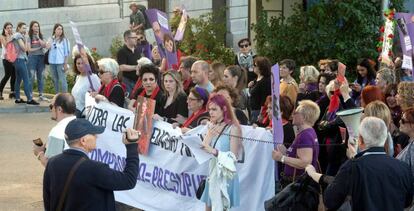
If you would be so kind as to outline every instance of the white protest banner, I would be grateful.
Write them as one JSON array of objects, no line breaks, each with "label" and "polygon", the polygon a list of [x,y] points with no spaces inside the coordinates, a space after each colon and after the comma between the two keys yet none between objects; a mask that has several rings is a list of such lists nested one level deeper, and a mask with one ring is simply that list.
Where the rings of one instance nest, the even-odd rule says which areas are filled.
[{"label": "white protest banner", "polygon": [[[208,162],[199,165],[186,145],[182,143],[178,137],[182,135],[180,129],[173,129],[171,124],[155,120],[148,156],[140,156],[139,174],[135,188],[131,190],[115,192],[115,200],[147,211],[158,210],[205,210],[205,204],[195,198],[195,194],[199,184],[208,174]],[[244,163],[237,163],[237,169],[240,181],[240,206],[230,210],[264,210],[264,201],[272,197],[275,189],[274,178],[274,163],[271,157],[273,144],[255,141],[251,140],[261,140],[272,143],[272,134],[262,128],[254,128],[247,126],[242,126],[244,140],[243,145],[245,152]],[[122,132],[126,127],[132,126],[133,116],[132,112],[107,103],[98,103],[91,111],[87,119],[96,125],[105,125],[106,129],[104,133],[98,136],[97,147],[90,155],[91,159],[109,164],[111,168],[122,171],[125,164],[125,158],[126,154],[125,147],[121,140]],[[192,135],[200,135],[206,133],[206,126],[199,126],[188,133]]]}]

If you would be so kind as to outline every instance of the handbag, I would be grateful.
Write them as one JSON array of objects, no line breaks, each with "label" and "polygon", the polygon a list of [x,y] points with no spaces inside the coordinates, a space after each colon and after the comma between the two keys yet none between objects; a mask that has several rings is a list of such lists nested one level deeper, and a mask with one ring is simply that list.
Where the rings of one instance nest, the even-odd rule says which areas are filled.
[{"label": "handbag", "polygon": [[287,186],[280,192],[269,200],[265,201],[264,205],[265,211],[284,211],[284,210],[288,211],[292,210],[299,211],[318,210],[319,202],[320,191],[319,184],[306,174],[301,175],[303,176],[298,177],[296,181],[293,182]]},{"label": "handbag", "polygon": [[[201,197],[204,191],[205,187],[206,179],[202,179],[197,189],[196,193],[196,197],[197,199],[201,199]],[[215,144],[214,142],[213,148],[215,148],[217,142],[220,137],[225,129],[226,129],[228,125],[225,125],[220,133],[216,139]]]}]

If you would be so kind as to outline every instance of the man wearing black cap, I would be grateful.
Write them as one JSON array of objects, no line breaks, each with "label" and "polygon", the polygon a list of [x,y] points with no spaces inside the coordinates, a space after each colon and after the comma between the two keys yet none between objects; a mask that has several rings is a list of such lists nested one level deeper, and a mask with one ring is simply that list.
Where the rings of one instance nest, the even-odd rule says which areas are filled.
[{"label": "man wearing black cap", "polygon": [[65,134],[66,140],[70,148],[62,153],[49,159],[44,175],[43,186],[43,197],[45,210],[106,210],[115,210],[114,190],[127,190],[135,187],[138,173],[139,161],[136,142],[139,138],[140,134],[135,130],[128,128],[123,141],[126,145],[127,154],[125,167],[123,172],[116,171],[109,168],[106,164],[91,160],[88,158],[87,154],[96,148],[96,142],[97,134],[103,133],[105,128],[93,125],[88,121],[84,119],[76,119],[69,122],[65,130]]}]

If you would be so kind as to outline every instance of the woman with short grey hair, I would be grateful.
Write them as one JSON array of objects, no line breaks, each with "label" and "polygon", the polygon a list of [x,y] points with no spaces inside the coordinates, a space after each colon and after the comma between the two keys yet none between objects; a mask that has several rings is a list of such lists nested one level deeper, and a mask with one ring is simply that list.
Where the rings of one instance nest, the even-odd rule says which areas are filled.
[{"label": "woman with short grey hair", "polygon": [[126,87],[123,83],[118,80],[119,66],[115,60],[111,58],[103,58],[97,62],[99,67],[99,74],[102,84],[99,89],[98,93],[94,93],[93,95],[97,101],[106,100],[119,106],[123,108],[125,100],[124,96],[125,96]]}]

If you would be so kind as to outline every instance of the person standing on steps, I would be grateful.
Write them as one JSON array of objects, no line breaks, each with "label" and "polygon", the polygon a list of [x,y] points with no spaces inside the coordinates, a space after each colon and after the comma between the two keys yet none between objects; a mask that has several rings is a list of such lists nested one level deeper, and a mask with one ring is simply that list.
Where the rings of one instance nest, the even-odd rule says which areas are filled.
[{"label": "person standing on steps", "polygon": [[6,44],[12,40],[13,31],[13,27],[12,23],[8,22],[6,22],[3,27],[3,30],[1,35],[0,36],[0,41],[2,49],[1,56],[2,61],[5,73],[4,77],[3,78],[0,83],[0,100],[3,100],[3,91],[6,84],[9,79],[10,79],[10,87],[11,91],[9,95],[9,98],[15,98],[14,89],[14,84],[16,79],[15,70],[13,65],[14,64],[5,59],[6,49]]}]

